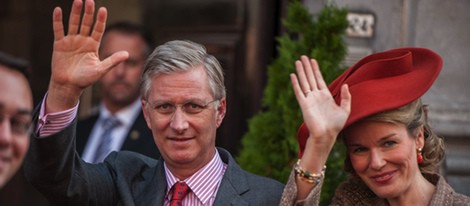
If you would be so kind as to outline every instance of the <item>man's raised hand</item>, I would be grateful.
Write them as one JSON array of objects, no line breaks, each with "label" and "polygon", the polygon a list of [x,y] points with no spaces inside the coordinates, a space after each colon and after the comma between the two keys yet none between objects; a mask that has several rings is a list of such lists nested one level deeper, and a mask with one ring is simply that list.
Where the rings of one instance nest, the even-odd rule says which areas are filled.
[{"label": "man's raised hand", "polygon": [[[67,35],[65,35],[62,17],[62,10],[58,7],[54,9],[53,16],[54,45],[51,65],[52,67],[52,73],[48,93],[46,108],[49,112],[63,111],[76,105],[80,96],[84,89],[97,81],[114,66],[127,59],[129,55],[126,51],[121,51],[116,53],[101,61],[98,55],[99,45],[105,29],[107,16],[107,10],[103,7],[98,10],[95,24],[93,24],[95,8],[95,4],[93,0],[86,0],[85,4],[80,0],[74,0],[70,14]],[[85,8],[82,16],[83,5]]]}]

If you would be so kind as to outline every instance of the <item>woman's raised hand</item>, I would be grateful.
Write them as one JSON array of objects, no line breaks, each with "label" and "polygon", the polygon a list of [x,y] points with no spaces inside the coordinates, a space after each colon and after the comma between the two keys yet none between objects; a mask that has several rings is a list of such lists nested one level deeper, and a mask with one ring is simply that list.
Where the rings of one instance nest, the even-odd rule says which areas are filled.
[{"label": "woman's raised hand", "polygon": [[[304,157],[313,151],[309,150],[316,149],[315,153],[322,152],[322,156],[328,155],[335,141],[338,134],[344,126],[350,112],[351,98],[347,85],[343,85],[341,91],[341,101],[339,105],[335,102],[323,78],[316,60],[310,59],[306,56],[302,56],[301,59],[295,62],[297,75],[291,74],[291,80],[296,97],[302,111],[304,122],[308,129],[310,135],[307,141],[307,147],[305,148]],[[316,148],[307,148],[312,146]]]}]

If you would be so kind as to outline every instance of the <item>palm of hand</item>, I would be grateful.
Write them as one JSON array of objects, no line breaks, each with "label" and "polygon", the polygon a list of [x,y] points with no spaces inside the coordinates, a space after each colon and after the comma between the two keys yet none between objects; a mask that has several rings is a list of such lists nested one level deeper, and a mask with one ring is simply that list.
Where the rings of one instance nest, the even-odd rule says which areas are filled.
[{"label": "palm of hand", "polygon": [[309,60],[306,56],[302,56],[300,60],[296,62],[297,76],[291,73],[291,80],[297,100],[301,108],[304,121],[308,129],[313,140],[321,146],[330,147],[334,144],[337,134],[341,131],[345,124],[350,112],[351,97],[347,86],[343,85],[341,92],[341,100],[339,106],[334,100],[322,76],[317,63],[314,59]]},{"label": "palm of hand", "polygon": [[[299,102],[301,107],[304,120],[309,130],[321,137],[322,136],[329,136],[334,135],[335,137],[343,127],[349,115],[349,111],[343,107],[337,105],[328,89],[323,89],[321,90],[313,91],[307,94],[303,102]],[[320,141],[324,139],[321,138],[313,138]]]},{"label": "palm of hand", "polygon": [[[64,27],[62,21],[62,9],[56,8],[53,15],[54,43],[54,49],[52,57],[52,71],[51,84],[71,91],[75,95],[98,80],[102,76],[115,65],[116,65],[128,58],[128,53],[124,51],[116,52],[102,61],[98,58],[98,49],[105,28],[107,16],[107,10],[101,7],[96,14],[96,21],[93,27],[93,23],[95,6],[94,1],[90,0],[85,1],[85,6],[81,0],[74,0],[73,6],[70,14],[68,34],[64,36]],[[82,10],[84,6],[85,8],[82,16]]]},{"label": "palm of hand", "polygon": [[54,42],[54,50],[52,60],[52,78],[58,83],[73,83],[81,89],[85,88],[94,82],[100,77],[102,72],[99,68],[101,62],[98,56],[97,51],[100,43],[88,36],[74,35],[68,35],[61,39]]}]

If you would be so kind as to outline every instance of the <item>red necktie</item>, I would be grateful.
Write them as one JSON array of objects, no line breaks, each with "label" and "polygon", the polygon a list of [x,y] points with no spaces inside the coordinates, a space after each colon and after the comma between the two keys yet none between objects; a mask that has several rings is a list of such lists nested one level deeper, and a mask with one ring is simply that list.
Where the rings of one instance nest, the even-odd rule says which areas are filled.
[{"label": "red necktie", "polygon": [[185,182],[181,181],[178,181],[173,187],[172,197],[170,202],[170,206],[182,206],[182,202],[183,198],[187,195],[190,190],[188,186]]}]

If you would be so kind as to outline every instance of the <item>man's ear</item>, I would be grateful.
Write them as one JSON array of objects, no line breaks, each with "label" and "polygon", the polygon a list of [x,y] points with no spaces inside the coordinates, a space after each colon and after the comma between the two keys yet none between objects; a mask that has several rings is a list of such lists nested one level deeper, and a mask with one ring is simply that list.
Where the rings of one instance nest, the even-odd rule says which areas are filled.
[{"label": "man's ear", "polygon": [[224,96],[223,98],[219,100],[219,103],[217,108],[216,121],[217,129],[220,126],[225,116],[226,112],[226,99]]},{"label": "man's ear", "polygon": [[148,102],[143,99],[141,99],[141,105],[143,113],[146,123],[149,129],[150,128],[151,130],[151,126],[150,115],[148,109],[149,107],[147,106]]}]

